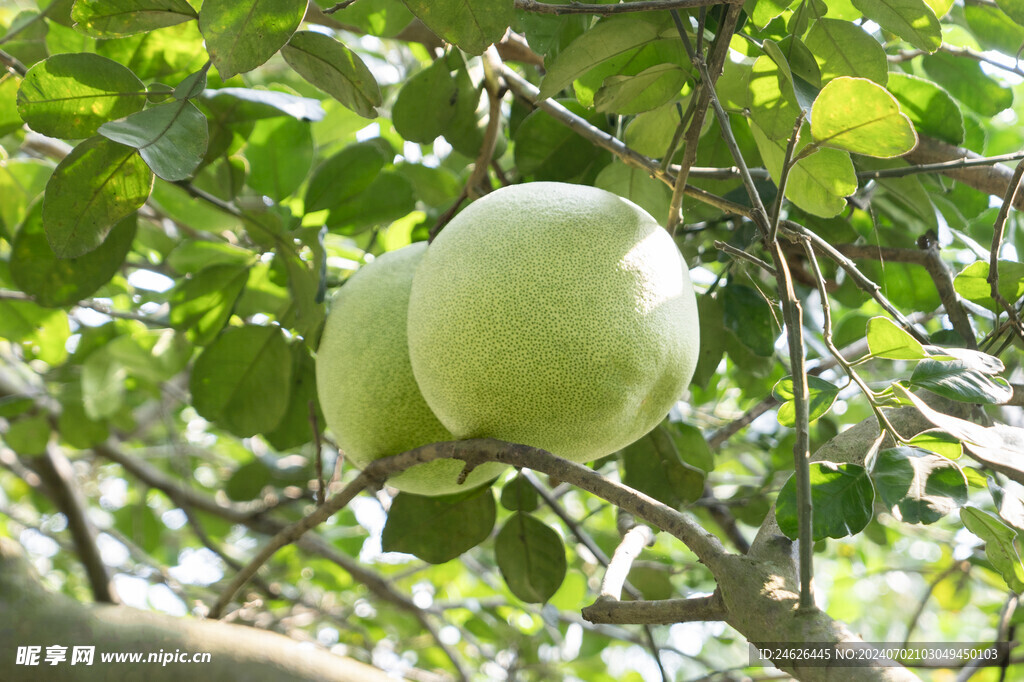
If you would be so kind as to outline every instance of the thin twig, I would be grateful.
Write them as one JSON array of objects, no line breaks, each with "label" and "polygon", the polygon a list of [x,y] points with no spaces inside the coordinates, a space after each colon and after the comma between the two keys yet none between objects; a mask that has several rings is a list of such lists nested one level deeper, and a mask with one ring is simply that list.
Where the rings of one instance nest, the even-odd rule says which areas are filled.
[{"label": "thin twig", "polygon": [[344,0],[337,3],[333,6],[327,9],[322,10],[324,14],[330,15],[345,9],[355,3],[358,0]]},{"label": "thin twig", "polygon": [[22,77],[24,77],[27,73],[27,67],[22,62],[12,55],[3,50],[0,50],[0,63],[9,70]]},{"label": "thin twig", "polygon": [[776,274],[776,270],[772,265],[749,253],[719,240],[715,240],[713,244],[715,248],[724,252],[734,257],[748,262],[766,271],[774,277]]},{"label": "thin twig", "polygon": [[772,205],[769,221],[769,242],[777,239],[779,219],[789,176],[794,165],[793,156],[799,140],[800,130],[803,124],[806,112],[801,109],[793,128],[786,150],[778,184],[776,197]]},{"label": "thin twig", "polygon": [[1024,151],[991,157],[963,158],[940,162],[910,165],[903,167],[887,168],[865,171],[860,171],[856,173],[858,180],[862,181],[882,178],[903,177],[910,175],[928,173],[941,172],[949,170],[988,166],[992,166],[1001,163],[1024,159]]},{"label": "thin twig", "polygon": [[992,297],[1007,313],[1009,321],[1019,337],[1024,341],[1024,325],[1015,307],[1003,297],[999,290],[999,276],[998,272],[999,256],[1009,211],[1019,191],[1022,175],[1024,175],[1024,159],[1017,164],[995,221],[990,256],[989,270],[987,279],[990,287]]},{"label": "thin twig", "polygon": [[562,4],[551,4],[540,2],[536,0],[515,0],[515,8],[521,10],[535,13],[561,15],[572,14],[588,14],[604,16],[635,12],[657,11],[671,9],[687,9],[725,4],[742,4],[740,0],[639,0],[632,2],[617,4],[586,4],[582,3]]}]

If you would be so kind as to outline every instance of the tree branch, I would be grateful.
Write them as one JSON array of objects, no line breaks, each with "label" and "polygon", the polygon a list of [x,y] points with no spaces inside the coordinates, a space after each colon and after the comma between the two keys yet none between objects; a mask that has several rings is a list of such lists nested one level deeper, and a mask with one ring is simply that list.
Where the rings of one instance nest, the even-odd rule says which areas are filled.
[{"label": "tree branch", "polygon": [[584,608],[581,613],[587,621],[597,624],[637,624],[660,625],[688,622],[726,621],[726,613],[720,597],[716,594],[710,596],[659,600],[655,601],[619,601],[601,597],[593,604]]},{"label": "tree branch", "polygon": [[516,9],[542,14],[564,15],[571,14],[589,14],[606,16],[634,12],[656,11],[674,9],[687,9],[724,4],[742,4],[741,0],[638,0],[631,2],[616,4],[586,4],[582,3],[562,4],[550,4],[533,0],[515,0]]},{"label": "tree branch", "polygon": [[[996,165],[987,165],[989,161],[985,159],[986,165],[965,167],[962,163],[966,160],[979,162],[985,158],[970,150],[952,145],[924,135],[920,135],[918,147],[901,158],[913,164],[945,164],[945,168],[933,168],[943,174],[989,195],[1001,197],[1005,196],[1012,180],[1013,172],[1004,166]],[[1019,210],[1024,210],[1024,194],[1018,193],[1012,205]]]},{"label": "tree branch", "polygon": [[1017,164],[1006,191],[995,222],[990,254],[988,280],[992,297],[1007,313],[1012,328],[1021,340],[1024,340],[1024,325],[1015,307],[1003,297],[999,290],[999,275],[998,270],[999,256],[1009,211],[1019,193],[1021,178],[1024,173],[1024,159]]}]

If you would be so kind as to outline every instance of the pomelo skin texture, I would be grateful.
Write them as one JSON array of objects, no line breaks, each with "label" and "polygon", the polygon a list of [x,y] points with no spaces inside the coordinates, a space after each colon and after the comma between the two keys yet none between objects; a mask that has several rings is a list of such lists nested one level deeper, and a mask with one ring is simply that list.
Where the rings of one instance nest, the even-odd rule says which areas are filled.
[{"label": "pomelo skin texture", "polygon": [[[406,336],[407,307],[413,274],[426,249],[423,241],[383,255],[354,274],[334,298],[317,353],[316,372],[318,395],[326,422],[348,460],[360,469],[378,458],[399,453],[430,443],[455,439],[435,417],[421,395],[411,371]],[[388,484],[407,492],[424,495],[445,495],[471,489],[499,475],[506,467],[493,463],[476,467],[461,486],[457,484],[457,477],[465,465],[461,460],[438,460],[413,467],[388,480]]]},{"label": "pomelo skin texture", "polygon": [[682,395],[694,372],[700,346],[696,302],[688,272],[673,240],[648,213],[626,199],[593,187],[538,181],[502,188],[476,201],[455,217],[431,244],[415,276],[409,306],[408,340],[413,371],[425,399],[443,424],[458,438],[491,437],[541,448],[567,459],[583,463],[619,450],[653,429]]}]

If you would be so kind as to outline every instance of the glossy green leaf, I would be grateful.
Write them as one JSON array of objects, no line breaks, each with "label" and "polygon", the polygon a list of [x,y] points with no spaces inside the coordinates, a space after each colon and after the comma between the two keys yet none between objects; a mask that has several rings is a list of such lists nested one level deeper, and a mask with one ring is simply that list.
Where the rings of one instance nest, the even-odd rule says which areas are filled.
[{"label": "glossy green leaf", "polygon": [[[994,309],[997,305],[992,296],[992,289],[988,279],[990,272],[990,262],[978,260],[963,269],[954,279],[954,289],[967,300]],[[999,294],[1010,304],[1016,303],[1024,294],[1024,264],[1017,261],[1001,260],[997,262],[998,286]]]},{"label": "glossy green leaf", "polygon": [[942,42],[940,25],[932,8],[923,0],[852,0],[852,4],[868,18],[879,24],[882,28],[899,36],[915,47],[930,53],[936,51]]},{"label": "glossy green leaf", "polygon": [[208,136],[207,119],[196,106],[187,100],[180,100],[159,105],[131,115],[123,120],[103,124],[99,129],[100,134],[112,140],[138,149],[142,158],[156,175],[168,181],[183,180],[191,176],[202,161],[207,150]]},{"label": "glossy green leaf", "polygon": [[272,431],[263,434],[266,439],[277,451],[286,451],[314,440],[313,416],[317,417],[315,424],[322,430],[324,426],[324,419],[320,409],[316,389],[314,361],[308,347],[300,343],[291,344],[292,368],[291,392],[287,409],[278,426]]},{"label": "glossy green leaf", "polygon": [[923,57],[922,63],[925,73],[954,97],[982,117],[993,117],[1013,105],[1014,96],[1013,91],[1002,85],[983,71],[979,63],[968,58],[941,53]]},{"label": "glossy green leaf", "polygon": [[[857,190],[857,177],[849,153],[840,149],[821,148],[795,164],[790,173],[786,189],[786,197],[801,209],[813,215],[828,218],[837,215],[847,207],[845,198]],[[755,122],[750,126],[758,150],[773,180],[780,178],[788,140],[770,140]],[[801,149],[808,144],[806,129],[797,147]]]},{"label": "glossy green leaf", "polygon": [[733,332],[744,346],[759,356],[768,357],[774,355],[774,347],[779,331],[773,311],[760,292],[748,286],[731,283],[722,289],[718,299],[722,302],[723,318],[726,328]]},{"label": "glossy green leaf", "polygon": [[302,184],[311,168],[314,154],[312,135],[308,123],[287,116],[257,121],[249,138],[245,153],[250,165],[250,173],[246,181],[253,190],[277,200],[283,199],[294,193]]},{"label": "glossy green leaf", "polygon": [[913,149],[917,143],[917,137],[910,119],[900,111],[899,105],[895,98],[882,87],[866,79],[841,77],[833,80],[823,87],[814,103],[811,122],[811,133],[816,141],[856,153],[880,157],[899,156]]},{"label": "glossy green leaf", "polygon": [[170,322],[176,329],[187,330],[190,340],[199,345],[206,345],[223,329],[248,278],[248,268],[243,265],[229,264],[216,264],[197,272],[192,278],[180,282],[170,295]]},{"label": "glossy green leaf", "polygon": [[131,70],[113,60],[94,54],[81,53],[55,55],[33,66],[27,73],[18,93],[18,109],[25,122],[36,131],[53,137],[82,138],[92,135],[102,123],[126,116],[142,109],[146,101],[146,87]]},{"label": "glossy green leaf", "polygon": [[402,493],[395,497],[389,510],[382,537],[382,550],[409,553],[431,564],[441,564],[453,559],[484,541],[491,534],[496,518],[496,507],[493,493],[488,486],[482,489],[454,495],[431,497]]},{"label": "glossy green leaf", "polygon": [[907,523],[932,524],[967,503],[968,495],[966,478],[958,466],[944,457],[926,453],[907,447],[885,449],[879,452],[871,477],[881,500],[896,518]]},{"label": "glossy green leaf", "polygon": [[630,200],[657,218],[667,215],[671,199],[671,189],[662,182],[653,178],[644,170],[621,163],[613,162],[604,168],[598,175],[594,182],[594,186],[604,189]]},{"label": "glossy green leaf", "polygon": [[866,337],[870,352],[874,357],[890,359],[919,360],[927,357],[927,353],[923,346],[907,332],[886,317],[879,316],[869,319],[866,328]]},{"label": "glossy green leaf", "polygon": [[520,474],[503,486],[500,495],[501,506],[510,511],[531,512],[536,510],[539,505],[539,495],[531,482],[524,475]]},{"label": "glossy green leaf", "polygon": [[77,30],[94,37],[104,38],[125,36],[173,25],[198,18],[196,11],[184,0],[76,0],[71,12]]},{"label": "glossy green leaf", "polygon": [[974,507],[963,507],[960,512],[960,518],[966,528],[985,542],[985,554],[995,570],[1000,573],[1010,589],[1017,593],[1024,592],[1024,567],[1014,541],[1017,536],[1016,532],[993,514]]},{"label": "glossy green leaf", "polygon": [[925,347],[931,359],[938,360],[956,360],[964,367],[984,374],[991,375],[999,374],[1005,371],[1005,364],[997,357],[981,351],[956,347],[944,347],[929,345]]},{"label": "glossy green leaf", "polygon": [[[829,382],[816,376],[807,376],[808,388],[808,400],[809,420],[813,422],[826,414],[831,408],[840,392],[840,388]],[[780,424],[792,428],[795,424],[795,411],[793,385],[792,377],[788,376],[780,380],[773,389],[773,394],[782,404],[779,408],[777,417]]]},{"label": "glossy green leaf", "polygon": [[132,243],[136,230],[136,220],[134,215],[121,220],[97,249],[77,258],[61,259],[54,254],[47,240],[43,225],[41,203],[37,203],[15,237],[11,249],[11,275],[18,287],[43,306],[52,307],[68,306],[90,296],[113,276],[122,265]]},{"label": "glossy green leaf", "polygon": [[769,56],[760,56],[751,67],[748,85],[748,106],[752,120],[767,137],[773,140],[788,140],[793,130],[800,109],[790,84],[791,74],[786,78],[787,69],[783,71]]},{"label": "glossy green leaf", "polygon": [[942,361],[926,359],[918,363],[910,379],[911,385],[924,388],[948,398],[965,402],[999,404],[1009,401],[1013,394],[1012,388],[1002,377],[990,376],[969,367],[961,360]]},{"label": "glossy green leaf", "polygon": [[958,106],[951,96],[942,88],[929,80],[908,74],[891,73],[886,87],[899,103],[901,111],[910,118],[918,132],[925,134],[955,145],[962,144],[964,137],[964,129],[963,116]]},{"label": "glossy green leaf", "polygon": [[380,173],[389,161],[379,145],[372,142],[362,142],[348,146],[322,163],[314,172],[305,194],[305,208],[308,212],[332,208],[345,201],[357,196],[367,188]]},{"label": "glossy green leaf", "polygon": [[689,78],[689,71],[682,69],[677,64],[663,63],[651,66],[634,75],[618,75],[607,78],[594,97],[595,108],[601,112],[611,112],[623,115],[640,113],[654,109],[678,97],[683,86]]},{"label": "glossy green leaf", "polygon": [[[848,463],[814,462],[810,465],[810,478],[813,512],[813,539],[838,538],[855,535],[863,530],[873,517],[874,490],[867,472],[863,466]],[[798,521],[795,477],[791,476],[780,491],[776,503],[776,518],[781,531],[792,540],[798,537]]]},{"label": "glossy green leaf", "polygon": [[623,18],[605,19],[583,34],[558,54],[554,61],[547,65],[547,71],[540,85],[541,98],[554,96],[567,87],[577,78],[604,61],[659,39],[662,28],[642,17],[628,16]]},{"label": "glossy green leaf", "polygon": [[0,204],[0,235],[6,234],[12,238],[19,224],[25,219],[30,207],[37,197],[41,195],[54,167],[46,162],[34,159],[15,159],[0,160],[0,196],[4,197]]},{"label": "glossy green leaf", "polygon": [[481,54],[487,46],[498,41],[515,19],[514,4],[511,0],[404,0],[407,7],[432,31],[446,41],[471,54]]},{"label": "glossy green leaf", "polygon": [[495,541],[495,559],[508,587],[516,597],[527,603],[544,603],[552,597],[564,580],[567,566],[563,542],[558,533],[532,515],[516,512],[504,524]]},{"label": "glossy green leaf", "polygon": [[[516,128],[514,153],[516,164],[520,172],[537,180],[568,181],[585,171],[600,155],[600,150],[588,141],[541,110],[535,110]],[[604,117],[586,110],[574,101],[560,101],[566,108],[596,125]]]},{"label": "glossy green leaf", "polygon": [[620,455],[623,483],[674,508],[696,501],[704,492],[704,472],[684,462],[668,429],[663,425],[659,425],[647,435],[623,449]]},{"label": "glossy green leaf", "polygon": [[282,51],[282,55],[287,63],[304,78],[329,94],[346,106],[362,116],[372,118],[377,116],[376,108],[382,105],[382,98],[379,87],[373,75],[357,54],[348,49],[345,45],[324,34],[310,31],[299,31],[294,34]]},{"label": "glossy green leaf", "polygon": [[912,437],[907,443],[908,446],[935,453],[949,459],[956,459],[963,455],[963,447],[960,441],[954,436],[939,429],[931,429],[921,432]]},{"label": "glossy green leaf", "polygon": [[145,203],[152,189],[153,175],[146,164],[133,148],[96,136],[81,143],[59,163],[45,189],[42,207],[42,216],[47,238],[54,253],[62,259],[80,256],[98,247],[117,223],[133,213]]},{"label": "glossy green leaf", "polygon": [[333,206],[327,220],[327,224],[332,230],[348,228],[358,230],[372,226],[390,223],[406,215],[415,209],[415,199],[411,183],[403,176],[393,171],[383,171],[376,176],[362,191],[341,201]]},{"label": "glossy green leaf", "polygon": [[1019,25],[1024,26],[1024,1],[1020,0],[996,0],[996,5],[1008,16]]},{"label": "glossy green leaf", "polygon": [[287,407],[292,375],[292,365],[288,347],[281,330],[273,326],[246,326],[229,328],[204,350],[195,361],[190,381],[190,389],[195,409],[201,416],[222,426],[236,435],[242,437],[273,430],[284,416]]},{"label": "glossy green leaf", "polygon": [[301,22],[306,10],[307,0],[254,0],[250,2],[240,3],[233,0],[205,0],[199,13],[199,27],[206,42],[206,48],[222,79],[254,69],[265,62],[286,44]]},{"label": "glossy green leaf", "polygon": [[824,18],[816,20],[804,40],[807,47],[814,56],[819,68],[822,84],[841,76],[866,78],[882,85],[886,85],[889,74],[885,51],[877,40],[858,25],[849,22],[833,19]]}]

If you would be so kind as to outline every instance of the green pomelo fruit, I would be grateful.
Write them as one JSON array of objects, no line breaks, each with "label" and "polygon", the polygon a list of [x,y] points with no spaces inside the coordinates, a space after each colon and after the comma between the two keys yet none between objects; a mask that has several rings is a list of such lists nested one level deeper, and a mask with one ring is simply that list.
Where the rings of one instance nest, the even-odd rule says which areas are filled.
[{"label": "green pomelo fruit", "polygon": [[[326,422],[348,460],[361,469],[378,458],[403,452],[429,443],[452,440],[453,436],[435,417],[421,395],[411,371],[406,336],[407,307],[414,272],[426,249],[426,243],[418,243],[383,255],[354,274],[334,298],[317,354],[316,373],[318,395]],[[442,495],[456,493],[482,484],[500,474],[505,465],[489,463],[473,470],[462,485],[457,484],[457,477],[464,467],[463,461],[444,459],[415,466],[388,480],[388,484],[407,492],[424,495]]]},{"label": "green pomelo fruit", "polygon": [[548,182],[537,182],[502,188],[480,199],[456,216],[433,242],[415,276],[409,306],[408,338],[413,373],[427,402],[443,424],[458,438],[491,437],[538,447],[576,462],[586,462],[619,450],[653,429],[682,395],[693,374],[699,351],[698,317],[695,297],[686,267],[673,240],[650,215],[628,200],[592,187]]}]

